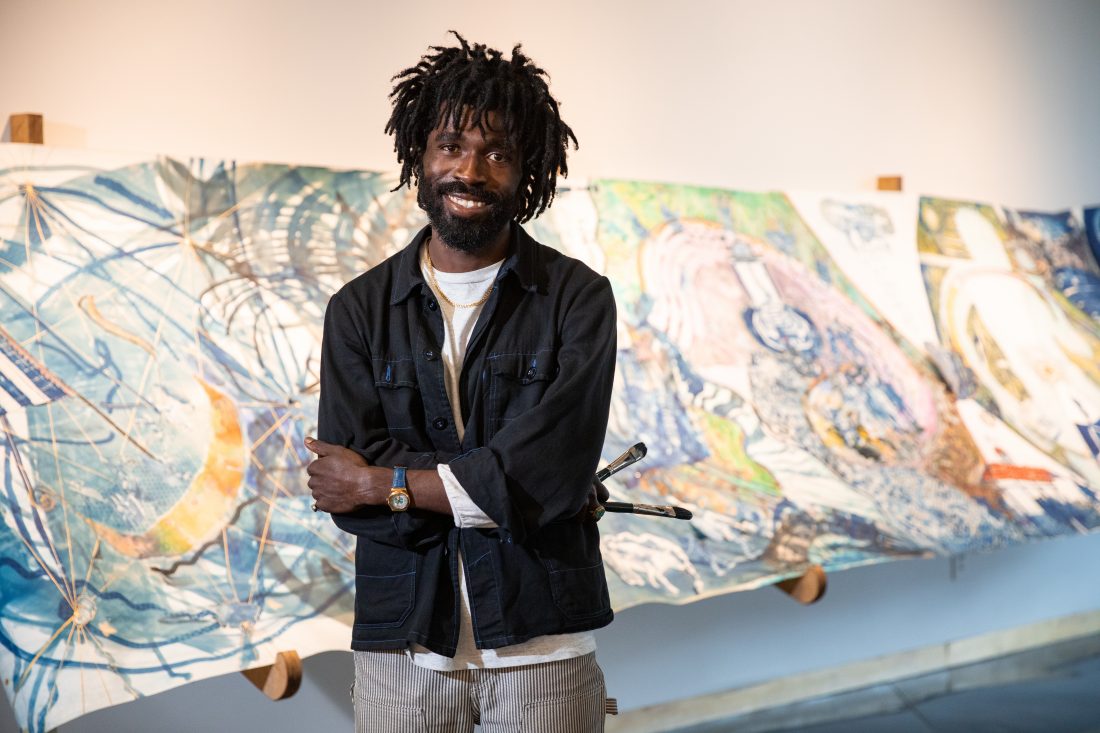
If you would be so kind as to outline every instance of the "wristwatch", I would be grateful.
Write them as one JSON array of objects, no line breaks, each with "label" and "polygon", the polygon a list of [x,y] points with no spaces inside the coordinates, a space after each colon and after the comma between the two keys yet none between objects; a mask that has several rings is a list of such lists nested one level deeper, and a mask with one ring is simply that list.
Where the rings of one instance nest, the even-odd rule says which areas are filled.
[{"label": "wristwatch", "polygon": [[412,498],[407,488],[406,481],[406,467],[402,466],[395,466],[393,469],[393,479],[390,493],[387,498],[387,504],[392,512],[403,512],[410,508],[412,504]]}]

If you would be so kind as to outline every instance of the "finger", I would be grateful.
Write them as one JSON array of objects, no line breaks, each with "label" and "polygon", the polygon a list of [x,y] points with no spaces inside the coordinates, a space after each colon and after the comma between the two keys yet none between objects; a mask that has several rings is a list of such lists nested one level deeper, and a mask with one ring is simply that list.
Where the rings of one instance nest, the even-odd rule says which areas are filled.
[{"label": "finger", "polygon": [[598,502],[602,504],[607,501],[610,497],[609,491],[603,483],[596,479],[594,482],[595,495]]},{"label": "finger", "polygon": [[328,454],[329,450],[332,446],[329,444],[311,437],[306,437],[304,440],[304,444],[307,449],[319,456],[324,456]]}]

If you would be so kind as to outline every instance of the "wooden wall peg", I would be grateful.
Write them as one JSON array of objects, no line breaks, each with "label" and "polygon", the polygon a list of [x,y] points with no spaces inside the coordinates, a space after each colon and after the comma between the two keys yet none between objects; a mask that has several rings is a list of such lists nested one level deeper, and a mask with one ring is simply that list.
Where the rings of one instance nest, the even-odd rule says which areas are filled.
[{"label": "wooden wall peg", "polygon": [[280,700],[289,698],[296,693],[299,688],[302,677],[302,666],[300,658],[295,650],[278,652],[273,664],[252,669],[242,670],[243,675],[272,700]]},{"label": "wooden wall peg", "polygon": [[777,587],[797,601],[805,605],[809,605],[818,601],[824,596],[827,585],[827,579],[824,569],[819,565],[813,565],[801,576],[776,583]]},{"label": "wooden wall peg", "polygon": [[903,190],[903,178],[900,176],[881,176],[877,178],[877,191],[897,191],[899,192]]},{"label": "wooden wall peg", "polygon": [[22,143],[43,144],[44,140],[43,125],[43,116],[39,114],[14,114],[9,116],[10,141],[14,143]]}]

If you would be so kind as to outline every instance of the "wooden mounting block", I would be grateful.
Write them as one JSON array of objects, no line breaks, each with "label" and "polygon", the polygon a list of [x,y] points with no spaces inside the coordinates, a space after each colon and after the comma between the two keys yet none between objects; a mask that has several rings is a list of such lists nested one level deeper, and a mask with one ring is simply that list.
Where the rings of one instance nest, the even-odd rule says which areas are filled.
[{"label": "wooden mounting block", "polygon": [[274,664],[241,671],[243,675],[272,700],[280,700],[288,698],[295,694],[299,688],[302,677],[302,665],[299,656],[295,650],[278,652]]},{"label": "wooden mounting block", "polygon": [[899,192],[903,190],[903,178],[900,176],[881,176],[877,178],[877,190],[882,191],[897,191]]},{"label": "wooden mounting block", "polygon": [[9,116],[10,141],[14,143],[24,143],[43,144],[44,139],[43,130],[43,116],[39,114],[14,114]]},{"label": "wooden mounting block", "polygon": [[802,604],[807,605],[817,602],[824,596],[827,585],[827,579],[824,569],[819,565],[813,565],[801,576],[781,581],[775,584],[778,588]]}]

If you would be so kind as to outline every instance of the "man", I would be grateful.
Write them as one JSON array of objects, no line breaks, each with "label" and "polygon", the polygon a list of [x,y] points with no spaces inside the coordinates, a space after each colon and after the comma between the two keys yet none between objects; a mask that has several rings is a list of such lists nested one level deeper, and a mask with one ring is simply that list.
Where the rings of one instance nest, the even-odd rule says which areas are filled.
[{"label": "man", "polygon": [[356,730],[466,732],[479,720],[484,731],[603,731],[605,691],[591,631],[612,621],[596,523],[599,504],[594,477],[607,423],[615,359],[615,308],[609,281],[575,260],[537,243],[519,226],[551,205],[558,171],[565,176],[567,147],[577,139],[562,119],[543,72],[515,47],[509,57],[456,35],[458,47],[435,47],[417,65],[397,74],[387,132],[394,134],[402,185],[414,182],[430,223],[403,251],[344,286],[330,301],[324,323],[318,439],[306,442],[317,457],[308,468],[315,509],[330,512],[338,527],[357,535],[354,626]]}]

